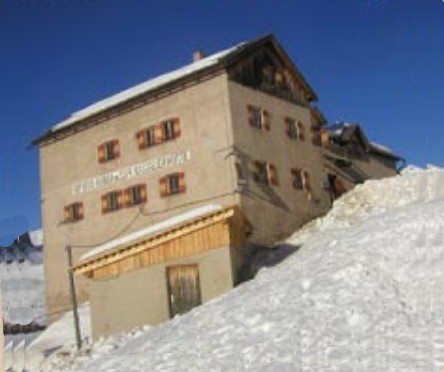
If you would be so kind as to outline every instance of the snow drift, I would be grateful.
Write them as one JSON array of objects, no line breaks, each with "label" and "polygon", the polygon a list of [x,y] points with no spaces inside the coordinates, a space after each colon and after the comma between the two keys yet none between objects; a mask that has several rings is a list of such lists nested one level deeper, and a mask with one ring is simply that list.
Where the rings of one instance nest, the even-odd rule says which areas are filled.
[{"label": "snow drift", "polygon": [[443,233],[444,213],[444,171],[437,168],[423,170],[409,168],[400,176],[379,181],[370,181],[357,187],[335,203],[334,207],[328,215],[311,223],[288,240],[287,245],[303,246],[277,266],[261,270],[256,278],[238,287],[229,293],[163,325],[100,341],[92,346],[91,355],[54,365],[52,370],[89,371],[281,371],[360,371],[441,371],[444,367],[444,244]]}]

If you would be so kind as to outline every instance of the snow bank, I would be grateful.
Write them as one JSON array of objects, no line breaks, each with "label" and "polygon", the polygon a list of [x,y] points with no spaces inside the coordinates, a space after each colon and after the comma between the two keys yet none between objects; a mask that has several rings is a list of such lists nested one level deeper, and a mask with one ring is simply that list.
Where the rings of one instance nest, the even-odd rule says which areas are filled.
[{"label": "snow bank", "polygon": [[330,214],[312,224],[311,233],[296,234],[286,244],[299,244],[301,236],[305,242],[304,246],[277,266],[262,270],[256,278],[238,287],[229,293],[163,325],[139,332],[129,339],[113,337],[94,346],[91,357],[58,364],[59,371],[203,371],[360,371],[407,371],[412,372],[441,371],[444,366],[444,240],[443,234],[444,176],[442,169],[413,170],[391,179],[368,182],[338,200]]}]

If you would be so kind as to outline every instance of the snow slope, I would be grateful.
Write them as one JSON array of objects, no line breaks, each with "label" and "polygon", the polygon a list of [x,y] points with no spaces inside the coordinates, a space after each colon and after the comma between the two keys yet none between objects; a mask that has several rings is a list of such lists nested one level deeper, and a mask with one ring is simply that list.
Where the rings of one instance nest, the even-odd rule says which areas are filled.
[{"label": "snow slope", "polygon": [[303,245],[299,250],[277,266],[261,270],[256,278],[238,287],[229,293],[163,325],[104,340],[94,345],[89,356],[53,365],[53,371],[163,371],[328,371],[355,372],[396,371],[441,372],[444,367],[444,243],[443,233],[444,215],[444,171],[436,168],[425,170],[407,169],[403,175],[380,181],[370,181],[352,191],[336,202],[332,211],[325,217],[311,223],[292,237],[286,244]]}]

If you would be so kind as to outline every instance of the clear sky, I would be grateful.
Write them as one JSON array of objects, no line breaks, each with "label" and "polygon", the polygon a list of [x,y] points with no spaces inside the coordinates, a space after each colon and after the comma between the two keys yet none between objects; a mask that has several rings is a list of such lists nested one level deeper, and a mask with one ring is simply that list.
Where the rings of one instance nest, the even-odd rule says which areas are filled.
[{"label": "clear sky", "polygon": [[209,54],[246,40],[254,39],[270,32],[275,35],[318,94],[319,106],[330,122],[341,120],[360,122],[372,140],[388,146],[414,164],[423,166],[429,163],[443,166],[444,152],[444,0],[226,0],[222,1],[190,0],[0,0],[0,116],[2,132],[0,140],[0,245],[8,245],[17,233],[40,227],[40,199],[38,149],[28,147],[32,139],[76,110],[116,92],[190,62],[193,51],[200,49]]}]

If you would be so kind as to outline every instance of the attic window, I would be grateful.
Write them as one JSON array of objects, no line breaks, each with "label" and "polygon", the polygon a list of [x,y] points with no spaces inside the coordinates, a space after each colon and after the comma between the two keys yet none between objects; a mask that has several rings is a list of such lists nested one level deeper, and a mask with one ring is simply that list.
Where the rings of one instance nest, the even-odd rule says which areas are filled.
[{"label": "attic window", "polygon": [[277,172],[275,166],[269,163],[261,161],[256,161],[255,164],[255,170],[254,177],[256,182],[261,184],[272,185],[278,185],[278,181]]},{"label": "attic window", "polygon": [[119,140],[115,139],[106,142],[98,146],[98,158],[100,163],[103,163],[117,158],[120,157],[120,151]]},{"label": "attic window", "polygon": [[81,202],[76,202],[71,204],[64,207],[64,221],[67,222],[75,222],[83,219],[84,217],[84,212],[83,203]]},{"label": "attic window", "polygon": [[249,116],[249,122],[250,126],[260,129],[270,130],[270,117],[269,113],[265,110],[254,106],[248,105],[247,108]]},{"label": "attic window", "polygon": [[288,137],[292,139],[296,139],[300,141],[303,141],[305,136],[304,135],[304,130],[305,132],[304,126],[302,123],[291,118],[286,118],[285,120],[286,132]]}]

